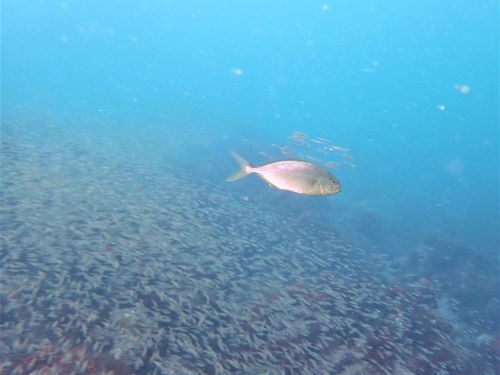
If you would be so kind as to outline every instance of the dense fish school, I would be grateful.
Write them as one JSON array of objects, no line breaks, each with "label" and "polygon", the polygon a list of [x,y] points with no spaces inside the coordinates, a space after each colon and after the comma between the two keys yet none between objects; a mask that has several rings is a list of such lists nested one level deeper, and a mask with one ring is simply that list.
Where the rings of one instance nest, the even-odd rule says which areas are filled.
[{"label": "dense fish school", "polygon": [[[248,202],[227,192],[226,185],[194,180],[180,171],[154,163],[134,149],[134,142],[148,142],[153,150],[165,150],[159,139],[168,138],[166,132],[134,141],[116,129],[107,133],[97,120],[80,127],[71,126],[71,120],[25,114],[14,121],[4,120],[1,152],[2,178],[0,277],[0,374],[436,374],[493,373],[494,359],[486,356],[480,361],[469,361],[467,352],[455,343],[450,325],[437,314],[437,286],[422,284],[395,284],[384,270],[386,261],[365,250],[351,246],[336,235],[294,215],[285,216],[256,202]],[[179,151],[172,145],[172,155]]]}]

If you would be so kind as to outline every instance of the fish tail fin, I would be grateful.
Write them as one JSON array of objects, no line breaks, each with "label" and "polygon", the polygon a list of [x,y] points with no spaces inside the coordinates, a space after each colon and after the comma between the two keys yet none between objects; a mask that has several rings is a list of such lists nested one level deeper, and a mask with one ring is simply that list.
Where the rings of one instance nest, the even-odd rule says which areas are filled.
[{"label": "fish tail fin", "polygon": [[240,169],[235,173],[227,178],[226,177],[226,182],[232,182],[246,176],[251,173],[252,173],[252,165],[242,157],[236,153],[231,151],[230,152],[230,153],[235,160],[237,161],[240,166]]}]

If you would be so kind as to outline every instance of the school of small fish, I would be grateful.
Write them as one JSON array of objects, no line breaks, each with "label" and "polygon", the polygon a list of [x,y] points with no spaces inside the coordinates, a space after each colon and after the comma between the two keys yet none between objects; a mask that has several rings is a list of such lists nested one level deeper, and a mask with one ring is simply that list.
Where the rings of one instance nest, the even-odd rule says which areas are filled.
[{"label": "school of small fish", "polygon": [[[337,237],[332,233],[298,217],[281,215],[255,200],[248,202],[228,193],[226,185],[194,180],[190,174],[153,164],[132,147],[127,133],[105,132],[103,125],[64,127],[68,121],[34,116],[16,121],[3,120],[1,158],[2,166],[0,222],[0,310],[0,374],[421,374],[458,374],[466,365],[461,358],[462,348],[455,344],[448,324],[435,312],[436,288],[426,285],[392,285],[380,275],[386,261]],[[172,156],[181,146],[171,145]],[[156,145],[152,137],[147,143]]]},{"label": "school of small fish", "polygon": [[[286,138],[292,142],[290,145],[282,146],[275,144],[270,144],[273,148],[277,149],[284,155],[301,159],[306,159],[330,169],[349,168],[355,168],[354,157],[350,154],[348,148],[332,143],[329,139],[321,137],[311,137],[303,132],[297,131]],[[265,151],[261,151],[269,160],[274,157]],[[334,160],[328,160],[328,158],[334,158]]]}]

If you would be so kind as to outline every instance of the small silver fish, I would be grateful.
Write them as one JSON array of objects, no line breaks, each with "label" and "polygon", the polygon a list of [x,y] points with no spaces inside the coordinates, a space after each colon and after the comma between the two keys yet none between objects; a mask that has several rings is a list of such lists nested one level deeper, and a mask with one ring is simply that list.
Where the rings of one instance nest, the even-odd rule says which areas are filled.
[{"label": "small silver fish", "polygon": [[341,186],[337,178],[323,168],[308,162],[300,160],[284,160],[261,165],[254,167],[238,154],[230,152],[241,168],[234,174],[226,179],[227,182],[231,182],[241,178],[251,173],[255,173],[275,188],[294,192],[299,194],[310,195],[325,195],[334,194],[341,191]]},{"label": "small silver fish", "polygon": [[311,142],[322,144],[326,144],[330,142],[328,139],[317,137],[318,138],[311,139]]}]

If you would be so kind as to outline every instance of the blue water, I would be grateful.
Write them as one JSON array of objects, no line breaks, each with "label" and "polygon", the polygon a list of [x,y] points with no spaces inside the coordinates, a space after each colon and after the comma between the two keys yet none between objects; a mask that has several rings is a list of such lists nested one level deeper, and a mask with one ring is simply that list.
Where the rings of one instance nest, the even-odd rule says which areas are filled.
[{"label": "blue water", "polygon": [[[256,1],[20,1],[4,0],[1,8],[2,76],[2,273],[12,277],[1,293],[4,344],[0,347],[1,373],[29,373],[28,362],[33,368],[82,373],[106,369],[121,373],[380,373],[499,374],[500,203],[499,120],[499,6],[497,1],[320,1],[316,2]],[[193,338],[213,334],[230,345],[231,340],[200,323],[198,314],[245,337],[248,327],[235,317],[237,303],[251,310],[264,299],[278,319],[290,320],[286,337],[295,337],[287,301],[271,293],[294,295],[295,288],[309,287],[307,315],[327,326],[332,314],[313,306],[332,297],[322,280],[334,278],[341,299],[371,289],[375,300],[388,308],[387,316],[397,316],[398,293],[412,295],[400,314],[411,322],[411,305],[442,321],[443,347],[452,346],[451,354],[417,355],[417,348],[438,342],[431,338],[398,341],[389,326],[387,336],[371,332],[386,318],[362,319],[355,303],[339,317],[363,321],[370,341],[393,342],[383,360],[368,349],[358,355],[349,337],[335,338],[343,350],[307,336],[294,341],[300,351],[319,344],[316,354],[291,357],[282,353],[271,322],[266,335],[269,347],[232,347],[232,358],[222,347]],[[96,311],[98,317],[85,324],[103,327],[115,314],[136,315],[136,329],[73,334],[48,335],[65,316],[81,316],[63,307],[76,296],[53,293],[63,281],[93,286],[97,295],[110,300],[125,298],[107,287],[112,284],[125,295],[128,288],[144,292],[147,278],[140,272],[151,266],[155,287],[165,290],[170,276],[193,293],[185,296],[187,318],[167,327],[148,302],[140,313],[134,301],[99,315],[100,305],[90,292],[78,298],[87,311]],[[255,164],[291,157],[337,163],[330,171],[342,182],[342,193],[326,197],[305,197],[273,189],[253,175],[229,185],[223,181],[238,168],[227,152],[233,149]],[[139,354],[119,345],[141,331],[157,335]],[[94,367],[69,368],[58,355],[80,356],[83,349],[90,351]],[[198,292],[227,307],[193,313],[205,299]],[[190,337],[197,352],[169,349],[187,346],[176,329]],[[61,308],[44,322],[46,300]],[[36,287],[40,273],[52,278],[41,292]],[[307,134],[306,145],[289,138],[298,132]],[[16,335],[29,333],[25,345],[15,344]],[[177,302],[161,307],[164,313],[183,298],[171,294]],[[403,332],[422,331],[410,322]],[[80,258],[89,266],[76,272]],[[46,360],[47,353],[56,353],[55,363]],[[407,353],[396,361],[389,353]],[[206,260],[212,267],[201,277]],[[341,149],[321,152],[333,144]],[[318,137],[328,139],[327,143],[313,142]],[[273,312],[261,320],[273,321]],[[323,253],[330,267],[320,262]]]}]

